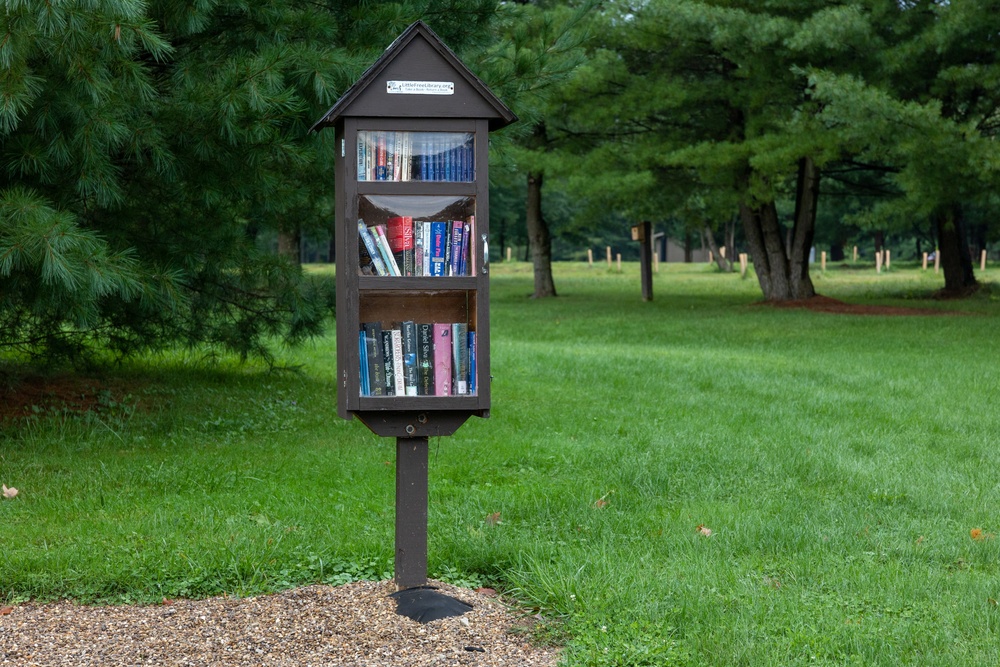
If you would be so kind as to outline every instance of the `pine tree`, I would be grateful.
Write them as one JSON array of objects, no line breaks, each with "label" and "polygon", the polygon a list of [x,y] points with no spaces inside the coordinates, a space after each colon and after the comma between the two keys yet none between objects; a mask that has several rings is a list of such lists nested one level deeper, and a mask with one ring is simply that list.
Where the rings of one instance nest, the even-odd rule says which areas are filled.
[{"label": "pine tree", "polygon": [[332,139],[325,133],[309,133],[307,129],[409,23],[421,16],[458,46],[477,42],[493,18],[496,3],[439,1],[388,3],[221,0],[93,0],[89,2],[12,0],[5,3],[5,33],[0,46],[0,345],[47,358],[104,346],[121,355],[176,344],[216,346],[238,354],[270,357],[265,341],[277,335],[292,343],[319,332],[333,305],[326,284],[307,280],[296,264],[259,249],[255,240],[260,230],[322,229],[332,221]]}]

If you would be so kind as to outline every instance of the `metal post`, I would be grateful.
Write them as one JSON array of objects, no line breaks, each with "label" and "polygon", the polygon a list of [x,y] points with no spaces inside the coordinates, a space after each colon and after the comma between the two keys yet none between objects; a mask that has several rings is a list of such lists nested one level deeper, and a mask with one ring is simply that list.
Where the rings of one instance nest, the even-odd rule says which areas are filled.
[{"label": "metal post", "polygon": [[395,582],[398,589],[404,589],[427,585],[428,467],[428,437],[398,437],[397,441],[396,473],[395,556]]}]

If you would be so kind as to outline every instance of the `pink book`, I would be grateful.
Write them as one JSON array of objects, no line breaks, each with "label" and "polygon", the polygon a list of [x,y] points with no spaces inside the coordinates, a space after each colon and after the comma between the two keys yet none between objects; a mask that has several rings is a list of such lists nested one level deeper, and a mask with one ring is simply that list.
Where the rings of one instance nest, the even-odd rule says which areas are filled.
[{"label": "pink book", "polygon": [[451,396],[452,370],[452,329],[451,324],[445,323],[433,323],[434,349],[434,381],[435,395],[442,396]]}]

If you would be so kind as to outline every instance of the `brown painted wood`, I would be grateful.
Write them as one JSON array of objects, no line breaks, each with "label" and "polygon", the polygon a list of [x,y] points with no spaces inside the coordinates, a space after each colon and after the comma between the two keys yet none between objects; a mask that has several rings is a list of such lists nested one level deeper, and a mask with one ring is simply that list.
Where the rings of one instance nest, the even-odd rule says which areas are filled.
[{"label": "brown painted wood", "polygon": [[427,584],[428,467],[428,437],[397,437],[396,452],[395,534],[395,582],[398,589],[411,588]]}]

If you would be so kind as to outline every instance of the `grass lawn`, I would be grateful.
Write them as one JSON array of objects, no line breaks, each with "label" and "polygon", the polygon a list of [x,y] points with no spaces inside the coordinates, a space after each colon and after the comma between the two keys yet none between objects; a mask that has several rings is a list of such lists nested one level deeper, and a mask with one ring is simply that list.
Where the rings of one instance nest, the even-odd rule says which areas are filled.
[{"label": "grass lawn", "polygon": [[[637,264],[626,264],[623,273],[577,263],[556,265],[557,299],[530,301],[532,271],[528,264],[495,264],[492,269],[493,417],[469,422],[452,438],[431,439],[429,553],[431,576],[465,586],[497,586],[552,620],[538,639],[567,643],[566,665],[983,665],[1000,663],[996,648],[1000,626],[1000,368],[1000,269],[979,274],[988,287],[964,302],[930,300],[942,277],[898,262],[878,276],[871,266],[833,265],[813,276],[819,293],[849,302],[963,311],[939,316],[838,315],[760,306],[757,282],[701,265],[661,265],[651,302],[641,302]],[[270,371],[188,352],[144,360],[113,371],[130,395],[106,395],[99,410],[80,416],[53,407],[0,427],[0,482],[21,490],[17,498],[0,501],[0,601],[72,597],[85,601],[154,601],[166,597],[248,594],[311,583],[392,576],[394,444],[336,416],[333,336],[280,354],[288,370]]]}]

